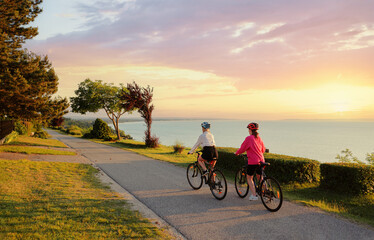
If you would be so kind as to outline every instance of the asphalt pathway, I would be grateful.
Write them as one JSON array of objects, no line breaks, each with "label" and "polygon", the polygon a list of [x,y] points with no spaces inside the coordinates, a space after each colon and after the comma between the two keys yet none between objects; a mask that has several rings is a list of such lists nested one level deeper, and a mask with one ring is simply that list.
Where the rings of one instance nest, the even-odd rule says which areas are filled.
[{"label": "asphalt pathway", "polygon": [[216,200],[211,194],[209,188],[205,185],[199,190],[192,190],[186,179],[186,169],[178,167],[168,163],[156,160],[131,152],[58,133],[53,131],[48,131],[53,137],[63,142],[91,161],[122,187],[188,239],[288,239],[301,239],[305,240],[314,239],[374,239],[374,228],[354,223],[316,209],[285,201],[278,212],[272,213],[266,210],[260,201],[251,202],[247,199],[242,199],[237,196],[233,185],[229,183],[227,197],[221,201]]}]

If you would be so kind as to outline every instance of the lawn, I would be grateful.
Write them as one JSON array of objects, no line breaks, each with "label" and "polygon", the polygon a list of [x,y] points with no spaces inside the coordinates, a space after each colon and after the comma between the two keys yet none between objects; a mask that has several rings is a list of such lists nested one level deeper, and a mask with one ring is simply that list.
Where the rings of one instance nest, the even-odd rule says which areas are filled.
[{"label": "lawn", "polygon": [[76,155],[76,153],[71,151],[66,151],[60,150],[50,149],[51,147],[58,148],[68,148],[65,144],[58,140],[54,139],[43,139],[25,136],[18,136],[17,138],[9,143],[0,146],[0,152],[10,152],[14,153],[33,154],[59,155]]},{"label": "lawn", "polygon": [[127,202],[100,182],[96,176],[98,171],[90,165],[70,163],[40,162],[34,162],[27,160],[0,160],[0,239],[127,239],[131,238],[140,239],[170,239],[169,235],[164,231],[157,228],[146,219],[142,218],[138,212],[131,211]]},{"label": "lawn", "polygon": [[76,153],[71,151],[67,151],[57,150],[45,148],[41,148],[29,146],[24,146],[14,145],[6,144],[8,145],[4,145],[0,146],[0,152],[10,152],[15,153],[34,154],[38,154],[57,155],[76,155]]},{"label": "lawn", "polygon": [[33,146],[41,146],[52,147],[67,148],[67,146],[65,144],[58,140],[54,139],[42,139],[33,137],[23,136],[18,136],[16,140],[15,140],[8,144],[14,145]]},{"label": "lawn", "polygon": [[[317,184],[308,184],[304,185],[294,184],[282,185],[285,198],[289,200],[311,206],[317,207],[325,211],[339,215],[358,222],[374,226],[374,195],[364,196],[352,196],[333,193],[319,188]],[[186,155],[189,149],[185,150],[180,154],[174,153],[173,147],[161,145],[159,148],[145,148],[144,143],[131,140],[123,140],[120,142],[108,142],[97,140],[95,141],[138,153],[152,158],[173,163],[182,167],[186,167],[190,163],[196,160],[196,155]],[[228,181],[232,183],[234,182],[234,173],[222,169]]]}]

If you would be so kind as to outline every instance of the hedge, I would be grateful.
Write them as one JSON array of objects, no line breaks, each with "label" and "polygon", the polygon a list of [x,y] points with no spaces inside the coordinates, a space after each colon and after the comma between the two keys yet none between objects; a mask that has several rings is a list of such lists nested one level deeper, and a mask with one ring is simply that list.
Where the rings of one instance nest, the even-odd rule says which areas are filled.
[{"label": "hedge", "polygon": [[321,176],[320,187],[326,189],[331,190],[335,192],[349,194],[356,194],[354,195],[363,194],[374,194],[374,167],[369,165],[360,164],[352,163],[325,163],[320,165],[321,172]]},{"label": "hedge", "polygon": [[320,179],[320,162],[313,160],[305,158],[274,154],[265,154],[265,161],[271,164],[267,169],[268,175],[275,177],[279,182],[286,183],[294,182],[303,183],[309,183],[318,182]]},{"label": "hedge", "polygon": [[[275,178],[282,183],[298,182],[299,183],[307,183],[318,182],[320,177],[319,162],[315,160],[308,159],[268,153],[264,153],[265,161],[270,163],[271,165],[266,168],[266,174]],[[242,156],[237,156],[234,154],[236,150],[235,148],[218,148],[219,159],[217,163],[217,168],[221,168],[230,171],[234,173],[246,163],[246,159]]]}]

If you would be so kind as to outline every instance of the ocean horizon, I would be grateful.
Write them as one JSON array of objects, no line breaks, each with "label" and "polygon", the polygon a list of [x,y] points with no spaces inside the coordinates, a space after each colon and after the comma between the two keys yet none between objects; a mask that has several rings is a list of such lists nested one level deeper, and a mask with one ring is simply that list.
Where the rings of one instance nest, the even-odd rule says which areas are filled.
[{"label": "ocean horizon", "polygon": [[[280,120],[278,121],[257,121],[260,126],[259,133],[264,142],[265,146],[269,149],[271,153],[281,154],[312,159],[322,162],[338,162],[335,158],[343,150],[350,149],[359,160],[365,161],[366,154],[374,152],[374,120],[358,120],[354,121],[346,120]],[[161,144],[171,146],[178,143],[190,148],[194,145],[197,140],[198,136],[202,133],[200,125],[202,121],[209,121],[211,124],[211,129],[218,147],[230,147],[239,148],[246,136],[248,136],[248,131],[246,127],[249,122],[244,120],[208,119],[158,119],[153,121],[151,130],[152,134],[159,138]],[[127,134],[131,135],[135,140],[143,141],[146,128],[145,122],[139,120],[120,122],[119,128]]]}]

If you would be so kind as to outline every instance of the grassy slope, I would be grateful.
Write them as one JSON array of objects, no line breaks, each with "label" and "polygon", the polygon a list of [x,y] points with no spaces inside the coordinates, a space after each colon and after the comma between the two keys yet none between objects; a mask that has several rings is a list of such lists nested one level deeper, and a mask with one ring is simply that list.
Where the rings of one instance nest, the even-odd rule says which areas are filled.
[{"label": "grassy slope", "polygon": [[5,146],[0,146],[0,152],[10,152],[15,153],[34,154],[38,154],[57,155],[76,155],[76,153],[74,152],[69,151],[65,151],[49,149],[35,147],[25,146],[19,146],[7,145],[3,145]]},{"label": "grassy slope", "polygon": [[25,160],[17,161],[0,159],[0,239],[126,239],[130,238],[141,239],[168,239],[168,235],[151,224],[136,212],[131,211],[125,201],[99,182],[95,175],[98,171],[89,165],[66,163],[36,162]]},{"label": "grassy slope", "polygon": [[42,139],[33,137],[23,136],[18,136],[16,140],[11,142],[10,144],[13,145],[35,146],[57,147],[62,148],[67,148],[67,146],[65,144],[58,140],[54,139]]},{"label": "grassy slope", "polygon": [[[49,147],[66,148],[68,147],[61,142],[57,140],[53,139],[43,139],[31,137],[23,136],[18,136],[17,139],[7,144],[0,146],[0,152],[25,153],[23,154],[37,154],[60,155],[76,155],[75,152],[59,150],[49,149]],[[36,146],[38,146],[44,147],[42,148]]]}]

